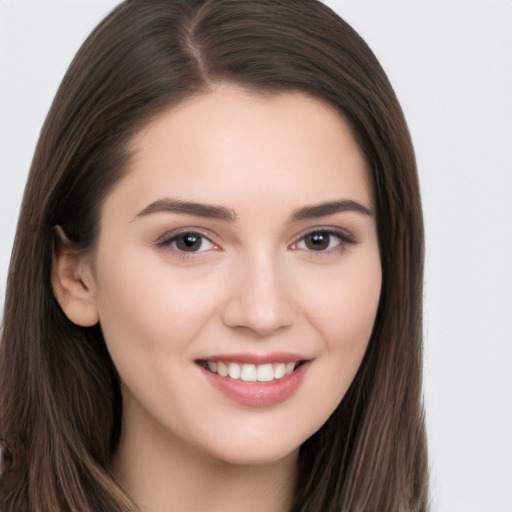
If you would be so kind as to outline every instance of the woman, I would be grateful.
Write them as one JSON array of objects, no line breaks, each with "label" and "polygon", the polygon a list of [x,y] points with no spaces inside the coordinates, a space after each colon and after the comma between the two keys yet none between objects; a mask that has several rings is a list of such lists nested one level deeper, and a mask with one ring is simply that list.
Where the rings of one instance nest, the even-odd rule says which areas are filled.
[{"label": "woman", "polygon": [[390,85],[372,53],[356,33],[325,6],[315,1],[160,1],[125,1],[96,28],[78,53],[60,87],[40,137],[23,202],[8,283],[1,348],[0,426],[5,450],[0,502],[2,511],[225,510],[327,511],[427,509],[427,464],[421,400],[421,313],[423,238],[421,209],[413,150],[403,116]]}]

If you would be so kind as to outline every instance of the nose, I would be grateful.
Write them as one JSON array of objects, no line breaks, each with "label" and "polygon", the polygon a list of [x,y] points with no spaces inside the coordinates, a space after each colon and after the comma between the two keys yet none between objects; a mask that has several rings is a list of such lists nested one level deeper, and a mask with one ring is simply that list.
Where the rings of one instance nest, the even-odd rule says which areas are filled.
[{"label": "nose", "polygon": [[224,324],[232,328],[244,329],[259,337],[266,337],[279,330],[292,325],[296,317],[296,308],[293,300],[291,287],[287,285],[287,279],[284,272],[279,270],[278,265],[269,258],[260,258],[259,261],[248,262],[235,270],[229,278],[228,293],[228,299],[223,308],[222,317]]}]

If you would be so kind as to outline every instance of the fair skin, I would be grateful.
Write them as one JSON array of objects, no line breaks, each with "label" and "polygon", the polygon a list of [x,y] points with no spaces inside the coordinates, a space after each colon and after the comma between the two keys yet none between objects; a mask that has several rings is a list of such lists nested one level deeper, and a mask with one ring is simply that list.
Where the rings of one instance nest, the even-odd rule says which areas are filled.
[{"label": "fair skin", "polygon": [[[93,254],[79,256],[61,250],[54,261],[53,280],[55,293],[65,313],[78,325],[101,324],[107,345],[120,376],[123,401],[122,436],[113,467],[114,474],[143,512],[286,511],[292,493],[299,446],[321,427],[340,402],[360,365],[372,330],[381,288],[381,269],[368,168],[345,120],[320,101],[296,92],[269,96],[254,95],[231,85],[221,85],[204,95],[191,98],[160,116],[134,137],[129,171],[110,194],[102,207],[99,239]],[[231,375],[222,375],[224,364]]]}]

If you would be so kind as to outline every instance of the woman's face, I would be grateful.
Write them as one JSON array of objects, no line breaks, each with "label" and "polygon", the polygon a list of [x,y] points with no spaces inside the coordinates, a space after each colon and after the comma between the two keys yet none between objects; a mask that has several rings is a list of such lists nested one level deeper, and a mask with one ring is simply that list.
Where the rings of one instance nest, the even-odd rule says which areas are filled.
[{"label": "woman's face", "polygon": [[246,464],[274,461],[292,453],[327,420],[347,391],[363,356],[372,330],[381,288],[381,269],[370,183],[365,162],[344,119],[324,104],[299,92],[260,97],[230,86],[219,86],[212,93],[192,98],[169,111],[143,129],[133,141],[133,155],[128,173],[106,200],[102,209],[99,239],[92,266],[93,282],[88,291],[93,295],[107,345],[120,377],[123,400],[123,429],[145,439],[158,437],[228,462]]}]

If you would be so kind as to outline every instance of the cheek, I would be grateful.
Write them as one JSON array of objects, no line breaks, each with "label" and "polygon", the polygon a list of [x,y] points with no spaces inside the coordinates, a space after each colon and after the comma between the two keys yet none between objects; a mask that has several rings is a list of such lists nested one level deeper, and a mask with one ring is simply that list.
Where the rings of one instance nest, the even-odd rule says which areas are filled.
[{"label": "cheek", "polygon": [[304,296],[308,298],[311,321],[323,335],[329,350],[336,350],[345,347],[366,345],[371,334],[380,297],[382,276],[379,258],[375,255],[370,258],[362,259],[353,265],[348,265],[335,276],[327,274],[316,282],[314,288],[310,287],[309,293],[303,292]]},{"label": "cheek", "polygon": [[323,338],[324,359],[325,363],[322,368],[326,400],[328,396],[334,407],[339,403],[352,381],[359,367],[367,347],[372,331],[379,302],[381,289],[381,272],[380,261],[376,256],[357,265],[351,265],[335,279],[320,281],[310,293],[309,322]]},{"label": "cheek", "polygon": [[372,272],[365,273],[361,275],[352,275],[345,281],[343,293],[340,293],[339,302],[333,301],[338,309],[338,313],[332,317],[338,319],[333,323],[333,331],[330,337],[334,343],[334,349],[337,345],[336,340],[344,340],[350,346],[366,346],[372,331],[379,302],[381,287],[380,267]]},{"label": "cheek", "polygon": [[217,284],[206,279],[192,279],[156,258],[154,259],[141,257],[137,251],[124,251],[121,255],[118,250],[115,262],[106,260],[99,270],[98,281],[102,284],[98,291],[97,299],[101,325],[107,345],[115,363],[117,358],[135,351],[142,356],[150,356],[156,352],[163,354],[182,350],[211,317],[215,309],[214,290]]}]

